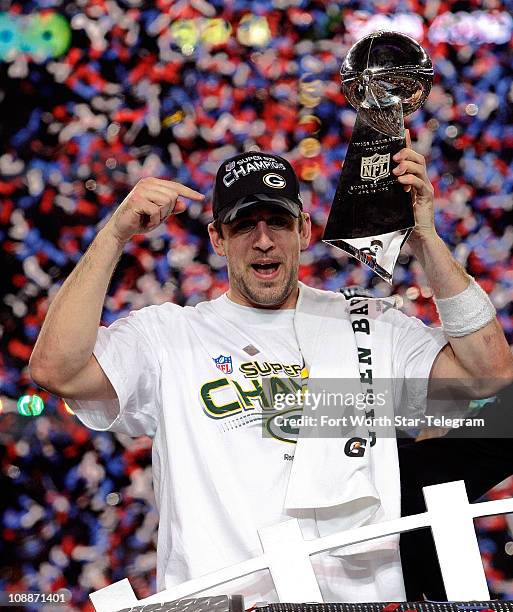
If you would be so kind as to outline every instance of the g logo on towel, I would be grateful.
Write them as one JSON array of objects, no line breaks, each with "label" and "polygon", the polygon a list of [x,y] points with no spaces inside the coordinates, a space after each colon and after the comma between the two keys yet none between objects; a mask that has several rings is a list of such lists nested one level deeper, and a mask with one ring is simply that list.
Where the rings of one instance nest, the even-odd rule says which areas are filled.
[{"label": "g logo on towel", "polygon": [[360,457],[364,456],[366,448],[367,440],[359,437],[353,437],[348,440],[345,445],[344,450],[346,456],[351,457]]}]

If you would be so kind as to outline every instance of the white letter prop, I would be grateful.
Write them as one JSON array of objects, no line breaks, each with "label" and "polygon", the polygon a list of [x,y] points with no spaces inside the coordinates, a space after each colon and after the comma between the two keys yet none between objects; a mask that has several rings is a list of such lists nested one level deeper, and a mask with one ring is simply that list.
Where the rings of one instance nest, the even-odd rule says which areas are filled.
[{"label": "white letter prop", "polygon": [[125,607],[172,601],[196,594],[260,570],[266,569],[270,571],[280,601],[292,603],[311,602],[323,602],[310,560],[310,555],[346,545],[357,543],[389,535],[431,526],[448,600],[453,601],[484,601],[490,599],[473,523],[475,517],[513,513],[513,498],[470,504],[463,480],[423,488],[427,512],[337,533],[313,540],[303,540],[297,519],[291,519],[258,531],[263,550],[263,555],[180,584],[143,599],[137,599],[128,579],[124,579],[90,594],[90,598],[97,612],[116,612]]}]

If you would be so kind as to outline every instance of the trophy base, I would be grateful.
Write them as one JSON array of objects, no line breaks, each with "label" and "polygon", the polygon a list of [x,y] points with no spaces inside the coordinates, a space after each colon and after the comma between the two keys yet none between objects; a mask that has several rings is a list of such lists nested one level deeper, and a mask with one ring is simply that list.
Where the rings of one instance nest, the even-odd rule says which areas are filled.
[{"label": "trophy base", "polygon": [[[388,283],[392,283],[393,269],[401,248],[415,225],[411,192],[406,192],[393,173],[394,155],[405,146],[405,138],[386,135],[367,124],[360,108],[356,121],[322,240],[348,253],[370,268]],[[399,113],[401,126],[403,116]],[[401,112],[400,106],[396,111]]]},{"label": "trophy base", "polygon": [[379,235],[360,238],[340,239],[336,239],[322,240],[326,243],[347,253],[367,266],[388,283],[392,285],[392,276],[395,265],[401,249],[411,233],[413,228],[408,228],[401,230]]}]

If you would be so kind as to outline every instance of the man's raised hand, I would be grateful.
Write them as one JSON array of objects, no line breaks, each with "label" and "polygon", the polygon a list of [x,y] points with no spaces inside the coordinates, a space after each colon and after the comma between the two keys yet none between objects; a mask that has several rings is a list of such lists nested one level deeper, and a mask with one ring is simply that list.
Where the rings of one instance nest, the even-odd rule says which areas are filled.
[{"label": "man's raised hand", "polygon": [[204,195],[192,189],[177,182],[155,178],[142,178],[135,186],[115,211],[105,227],[111,232],[119,242],[123,244],[129,241],[136,234],[150,232],[163,222],[172,214],[177,214],[184,211],[186,207],[180,196],[200,202],[204,200]]},{"label": "man's raised hand", "polygon": [[393,156],[398,165],[393,169],[393,173],[397,176],[397,180],[404,186],[405,191],[412,191],[415,221],[415,235],[432,235],[436,234],[434,222],[434,189],[430,181],[428,176],[425,158],[411,148],[411,142],[409,130],[406,130],[406,146]]}]

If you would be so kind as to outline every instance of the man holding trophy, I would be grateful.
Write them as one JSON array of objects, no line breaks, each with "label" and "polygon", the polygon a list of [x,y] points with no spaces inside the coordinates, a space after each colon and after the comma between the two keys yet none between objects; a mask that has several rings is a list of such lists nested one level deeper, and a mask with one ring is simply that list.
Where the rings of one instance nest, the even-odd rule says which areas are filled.
[{"label": "man holding trophy", "polygon": [[[153,437],[153,481],[160,519],[157,553],[157,589],[162,589],[260,554],[259,528],[296,516],[306,539],[400,516],[399,472],[396,441],[392,438],[369,439],[367,431],[351,431],[326,440],[302,435],[289,437],[272,427],[274,410],[266,389],[290,379],[305,387],[323,380],[370,382],[373,376],[396,380],[395,403],[406,397],[408,408],[423,413],[429,381],[465,390],[467,397],[490,397],[513,379],[513,359],[488,297],[453,258],[434,227],[434,195],[423,158],[402,135],[402,107],[417,108],[428,89],[430,61],[416,42],[402,35],[380,33],[362,40],[348,53],[347,79],[360,115],[323,240],[349,251],[389,281],[399,249],[407,238],[430,283],[443,327],[435,330],[375,300],[346,300],[343,295],[307,287],[298,280],[300,253],[308,248],[312,222],[303,208],[297,176],[285,158],[260,152],[246,152],[224,161],[217,173],[213,201],[213,222],[207,227],[215,253],[228,261],[229,291],[218,299],[185,308],[169,303],[143,308],[107,327],[98,327],[108,285],[124,247],[136,233],[146,233],[185,208],[182,197],[200,201],[204,196],[178,183],[152,178],[140,180],[107,222],[53,300],[30,361],[30,374],[39,385],[65,398],[84,424],[93,429]],[[405,598],[396,536],[317,555],[313,564],[325,601],[387,601]],[[230,592],[245,594],[247,603],[277,600],[270,576],[254,575],[228,585]]]}]

